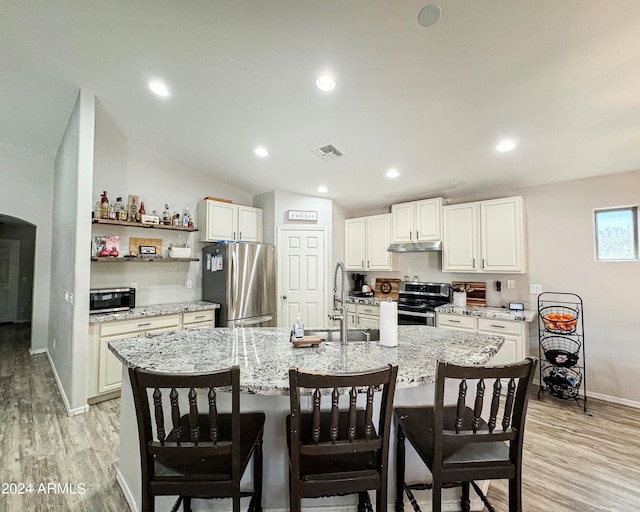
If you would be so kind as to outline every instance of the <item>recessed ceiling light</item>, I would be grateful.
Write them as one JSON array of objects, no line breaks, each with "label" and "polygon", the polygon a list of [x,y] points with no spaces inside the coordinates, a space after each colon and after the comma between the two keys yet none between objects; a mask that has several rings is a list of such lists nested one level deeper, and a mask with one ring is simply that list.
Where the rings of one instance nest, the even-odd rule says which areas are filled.
[{"label": "recessed ceiling light", "polygon": [[268,150],[264,147],[262,146],[258,146],[254,151],[257,156],[263,157],[267,157],[269,154]]},{"label": "recessed ceiling light", "polygon": [[400,174],[398,170],[394,169],[390,169],[386,172],[386,176],[389,178],[396,178],[400,176]]},{"label": "recessed ceiling light", "polygon": [[325,186],[319,186],[317,189],[318,192],[321,193],[326,193],[328,192],[328,188]]},{"label": "recessed ceiling light", "polygon": [[317,78],[315,82],[316,86],[321,90],[327,92],[331,91],[336,87],[336,83],[332,77],[327,75],[322,75]]},{"label": "recessed ceiling light", "polygon": [[516,147],[516,143],[514,141],[510,140],[503,140],[495,146],[495,150],[499,152],[508,152],[512,150]]},{"label": "recessed ceiling light", "polygon": [[148,83],[149,89],[157,95],[163,97],[167,97],[171,94],[168,88],[163,82],[157,80],[153,80]]}]

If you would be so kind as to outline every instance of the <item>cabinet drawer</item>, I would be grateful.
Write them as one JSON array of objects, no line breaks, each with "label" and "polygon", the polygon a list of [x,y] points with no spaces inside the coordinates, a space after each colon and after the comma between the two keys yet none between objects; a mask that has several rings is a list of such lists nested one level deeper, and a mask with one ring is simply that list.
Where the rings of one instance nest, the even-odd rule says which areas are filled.
[{"label": "cabinet drawer", "polygon": [[356,308],[356,312],[360,315],[380,316],[379,315],[379,306],[372,305],[358,304]]},{"label": "cabinet drawer", "polygon": [[442,314],[438,313],[437,318],[439,327],[449,327],[466,330],[475,330],[476,326],[476,318],[471,316],[453,315],[446,314]]},{"label": "cabinet drawer", "polygon": [[354,303],[347,303],[347,311],[350,313],[355,313],[356,311],[356,304]]},{"label": "cabinet drawer", "polygon": [[510,334],[519,336],[522,334],[521,329],[521,323],[516,321],[501,320],[486,318],[478,318],[478,329],[482,331],[487,331],[503,334]]},{"label": "cabinet drawer", "polygon": [[214,310],[205,310],[203,311],[185,312],[183,315],[183,324],[187,324],[205,322],[212,322],[214,315]]},{"label": "cabinet drawer", "polygon": [[180,315],[175,314],[173,315],[167,315],[148,318],[143,318],[121,321],[104,323],[101,327],[101,337],[107,336],[124,335],[135,332],[175,327],[176,329],[180,323]]}]

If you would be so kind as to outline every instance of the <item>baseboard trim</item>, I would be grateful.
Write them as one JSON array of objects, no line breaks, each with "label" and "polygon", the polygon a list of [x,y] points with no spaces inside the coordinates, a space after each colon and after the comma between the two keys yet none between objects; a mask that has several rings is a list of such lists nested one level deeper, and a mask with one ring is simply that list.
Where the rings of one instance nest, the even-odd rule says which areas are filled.
[{"label": "baseboard trim", "polygon": [[131,510],[131,512],[139,512],[135,501],[132,493],[128,485],[119,468],[118,462],[115,465],[116,479]]},{"label": "baseboard trim", "polygon": [[[635,401],[613,396],[595,392],[589,391],[587,393],[587,399],[591,398],[607,402],[630,407],[636,409],[640,409],[640,402]],[[539,383],[533,383],[533,387],[540,388]],[[581,392],[580,397],[582,399],[584,395]]]},{"label": "baseboard trim", "polygon": [[89,411],[89,405],[87,404],[78,408],[74,409],[71,408],[67,397],[58,374],[55,365],[47,348],[43,350],[46,354],[56,382],[58,389],[63,400],[63,403],[67,412],[68,416],[73,416],[85,413]]},{"label": "baseboard trim", "polygon": [[41,348],[43,349],[30,349],[30,355],[35,355],[39,354],[46,353],[48,352],[46,348]]},{"label": "baseboard trim", "polygon": [[640,402],[630,400],[621,398],[599,393],[589,392],[587,394],[587,398],[592,398],[633,408],[640,409]]}]

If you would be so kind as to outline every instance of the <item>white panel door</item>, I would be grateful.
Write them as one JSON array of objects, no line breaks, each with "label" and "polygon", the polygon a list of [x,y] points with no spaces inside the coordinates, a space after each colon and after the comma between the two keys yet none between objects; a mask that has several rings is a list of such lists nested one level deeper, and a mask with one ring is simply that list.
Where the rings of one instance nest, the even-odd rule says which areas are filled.
[{"label": "white panel door", "polygon": [[279,326],[290,327],[295,323],[297,315],[301,312],[301,319],[306,327],[322,327],[326,325],[325,310],[325,292],[324,288],[326,263],[325,258],[325,230],[297,230],[281,229],[279,236],[278,250],[279,258],[280,293],[280,303]]},{"label": "white panel door", "polygon": [[17,315],[18,282],[19,276],[19,260],[20,242],[17,240],[0,240],[0,323],[5,322],[15,322]]}]

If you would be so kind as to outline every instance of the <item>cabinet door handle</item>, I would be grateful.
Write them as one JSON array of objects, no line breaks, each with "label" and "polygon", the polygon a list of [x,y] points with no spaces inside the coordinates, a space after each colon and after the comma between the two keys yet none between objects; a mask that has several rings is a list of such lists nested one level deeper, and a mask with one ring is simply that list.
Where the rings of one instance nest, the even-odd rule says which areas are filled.
[{"label": "cabinet door handle", "polygon": [[491,324],[491,327],[505,329],[506,327],[502,325],[499,325]]},{"label": "cabinet door handle", "polygon": [[195,317],[196,321],[198,319],[204,318],[207,316],[205,315],[200,315]]},{"label": "cabinet door handle", "polygon": [[412,233],[410,230],[410,240],[412,240]]},{"label": "cabinet door handle", "polygon": [[362,268],[365,268],[364,261],[363,259],[362,262]]},{"label": "cabinet door handle", "polygon": [[242,232],[239,232],[239,238],[241,241],[242,237]]},{"label": "cabinet door handle", "polygon": [[482,267],[480,268],[484,269],[485,267],[485,261],[483,257],[482,260]]},{"label": "cabinet door handle", "polygon": [[151,325],[151,322],[145,322],[147,323],[142,323],[138,324],[138,327],[148,326]]},{"label": "cabinet door handle", "polygon": [[416,238],[418,241],[419,237],[419,232],[420,231],[416,230]]},{"label": "cabinet door handle", "polygon": [[371,261],[367,260],[367,268],[370,268],[370,262]]},{"label": "cabinet door handle", "polygon": [[475,258],[473,258],[472,263],[472,268],[475,269],[476,267],[476,262]]},{"label": "cabinet door handle", "polygon": [[460,321],[459,320],[455,320],[451,319],[447,321],[450,323],[460,323]]}]

